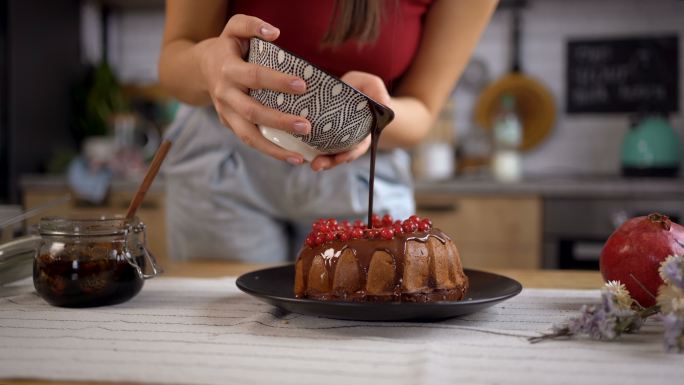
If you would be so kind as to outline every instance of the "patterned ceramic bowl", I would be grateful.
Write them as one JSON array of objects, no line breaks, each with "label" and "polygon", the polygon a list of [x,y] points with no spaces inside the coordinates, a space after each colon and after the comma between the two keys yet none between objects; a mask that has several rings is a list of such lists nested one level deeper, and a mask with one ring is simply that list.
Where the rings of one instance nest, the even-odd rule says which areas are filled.
[{"label": "patterned ceramic bowl", "polygon": [[301,77],[307,83],[307,91],[299,96],[265,89],[250,90],[250,95],[266,106],[287,113],[304,117],[311,121],[312,131],[307,135],[291,134],[281,130],[259,125],[260,132],[268,139],[279,146],[302,154],[307,161],[311,161],[316,155],[338,153],[349,149],[369,135],[374,124],[382,117],[383,123],[388,123],[393,117],[393,112],[387,107],[379,103],[352,87],[304,60],[272,43],[256,38],[250,39],[249,62]]}]

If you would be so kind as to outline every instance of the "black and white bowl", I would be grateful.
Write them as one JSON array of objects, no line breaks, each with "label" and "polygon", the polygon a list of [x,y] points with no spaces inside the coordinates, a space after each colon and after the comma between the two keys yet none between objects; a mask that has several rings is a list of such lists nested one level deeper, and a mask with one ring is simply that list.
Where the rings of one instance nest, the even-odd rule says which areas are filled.
[{"label": "black and white bowl", "polygon": [[260,132],[269,140],[282,147],[302,154],[307,161],[311,161],[316,155],[338,153],[348,150],[368,136],[379,115],[390,121],[394,114],[389,108],[381,104],[349,85],[293,54],[272,43],[256,38],[251,38],[248,61],[289,74],[301,77],[308,84],[305,94],[298,95],[283,93],[267,89],[252,89],[249,94],[265,106],[287,113],[304,117],[311,122],[312,130],[308,135],[291,134],[281,130],[259,125]]}]

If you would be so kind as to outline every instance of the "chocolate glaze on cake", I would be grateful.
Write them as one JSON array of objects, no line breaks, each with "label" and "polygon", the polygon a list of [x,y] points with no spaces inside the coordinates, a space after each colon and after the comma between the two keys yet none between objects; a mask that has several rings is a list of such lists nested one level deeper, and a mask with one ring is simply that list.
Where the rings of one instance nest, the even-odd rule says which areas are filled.
[{"label": "chocolate glaze on cake", "polygon": [[444,233],[437,229],[430,229],[429,231],[395,235],[392,239],[366,239],[334,240],[314,247],[306,246],[302,249],[296,262],[295,285],[295,297],[323,300],[358,301],[391,301],[424,302],[463,299],[468,287],[468,280],[463,271],[458,251],[452,241]]},{"label": "chocolate glaze on cake", "polygon": [[468,287],[468,280],[463,271],[458,250],[448,236],[436,229],[432,229],[430,220],[420,221],[415,215],[415,224],[409,219],[405,228],[402,222],[394,224],[390,217],[381,230],[373,222],[373,202],[375,163],[380,135],[384,127],[392,121],[394,114],[390,109],[371,101],[370,105],[373,116],[371,131],[368,218],[365,231],[358,227],[338,226],[333,218],[330,223],[316,223],[297,259],[295,267],[295,297],[323,300],[358,301],[391,301],[424,302],[463,299]]}]

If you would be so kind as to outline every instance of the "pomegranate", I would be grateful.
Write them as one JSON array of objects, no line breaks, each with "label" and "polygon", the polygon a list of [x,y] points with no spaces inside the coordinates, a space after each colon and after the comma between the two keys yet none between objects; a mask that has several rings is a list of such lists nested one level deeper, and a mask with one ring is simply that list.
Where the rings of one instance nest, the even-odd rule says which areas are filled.
[{"label": "pomegranate", "polygon": [[655,297],[662,282],[658,272],[659,265],[668,255],[684,255],[684,227],[671,221],[666,215],[654,213],[647,216],[632,218],[621,225],[608,239],[601,253],[600,260],[600,269],[604,280],[618,280],[626,286],[634,300],[644,307],[655,305]]}]

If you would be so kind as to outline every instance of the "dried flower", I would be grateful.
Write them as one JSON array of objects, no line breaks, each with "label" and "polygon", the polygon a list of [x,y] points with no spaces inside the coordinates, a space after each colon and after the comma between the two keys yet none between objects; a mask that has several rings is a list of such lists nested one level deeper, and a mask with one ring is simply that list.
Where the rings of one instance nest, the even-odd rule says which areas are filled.
[{"label": "dried flower", "polygon": [[631,297],[629,292],[625,286],[618,281],[608,281],[602,289],[602,297],[609,297],[612,303],[620,309],[625,310],[631,309],[634,301]]},{"label": "dried flower", "polygon": [[668,285],[674,286],[684,291],[684,256],[677,256],[671,255],[664,260],[661,264],[659,271],[661,277],[664,282]]},{"label": "dried flower", "polygon": [[580,315],[569,319],[562,324],[554,325],[552,333],[530,338],[529,342],[539,342],[547,339],[562,338],[567,338],[579,335],[586,335],[593,339],[606,340],[614,339],[624,333],[630,333],[639,330],[643,323],[648,317],[657,314],[664,327],[664,345],[667,352],[684,353],[684,256],[670,256],[660,264],[659,272],[664,284],[658,289],[657,305],[644,309],[634,302],[625,286],[617,281],[608,281],[601,290],[601,303],[594,305],[583,305],[580,310]]},{"label": "dried flower", "polygon": [[661,277],[665,284],[660,287],[658,292],[657,301],[661,311],[660,320],[662,321],[664,329],[664,346],[667,351],[677,353],[684,352],[684,257],[680,256],[670,256],[662,262],[659,271]]},{"label": "dried flower", "polygon": [[664,345],[667,352],[678,353],[684,352],[684,318],[675,316],[675,314],[671,313],[669,314],[663,314],[659,317],[663,324],[664,328]]},{"label": "dried flower", "polygon": [[597,305],[583,305],[580,310],[580,315],[569,319],[564,323],[553,326],[553,333],[531,338],[530,342],[536,342],[548,338],[569,337],[577,335],[585,335],[598,340],[612,340],[624,333],[630,333],[636,331],[641,327],[643,320],[641,313],[636,311],[631,308],[633,301],[624,285],[617,281],[609,281],[601,290],[601,303]]},{"label": "dried flower", "polygon": [[657,302],[663,314],[667,314],[672,313],[679,317],[684,318],[684,291],[674,286],[663,285],[659,288],[659,292],[657,298]]}]

